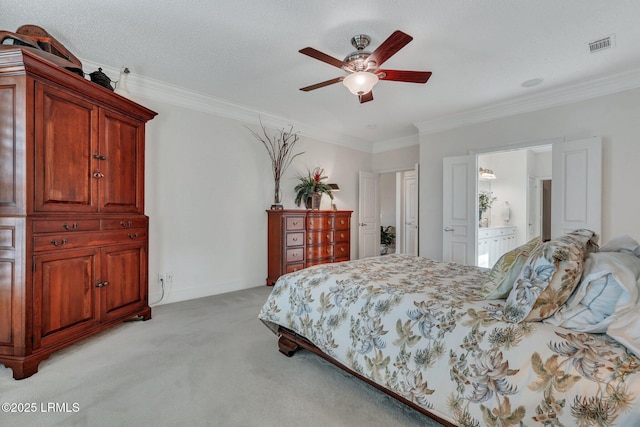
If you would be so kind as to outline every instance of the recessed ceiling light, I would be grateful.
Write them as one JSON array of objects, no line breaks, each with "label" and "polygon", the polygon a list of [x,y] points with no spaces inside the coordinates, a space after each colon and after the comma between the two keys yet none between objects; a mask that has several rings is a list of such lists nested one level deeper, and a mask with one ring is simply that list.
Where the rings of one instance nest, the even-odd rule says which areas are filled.
[{"label": "recessed ceiling light", "polygon": [[524,87],[531,87],[536,86],[542,83],[544,79],[540,78],[536,78],[534,79],[528,80],[522,83],[521,86]]}]

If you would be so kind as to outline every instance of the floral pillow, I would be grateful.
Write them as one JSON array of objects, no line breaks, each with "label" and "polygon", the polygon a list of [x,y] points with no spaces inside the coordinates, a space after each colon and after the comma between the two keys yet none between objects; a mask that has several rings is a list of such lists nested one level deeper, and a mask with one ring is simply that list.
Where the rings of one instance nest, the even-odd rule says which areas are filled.
[{"label": "floral pillow", "polygon": [[516,248],[508,252],[501,256],[492,268],[487,278],[482,284],[481,297],[486,300],[502,299],[506,298],[509,294],[517,277],[532,251],[542,244],[541,237],[536,237],[527,243]]},{"label": "floral pillow", "polygon": [[507,299],[503,314],[505,320],[516,323],[523,321],[537,321],[542,320],[554,314],[566,301],[579,283],[582,274],[584,259],[587,253],[597,250],[597,237],[593,231],[581,229],[564,235],[558,238],[542,244],[532,252],[516,279],[513,287]]}]

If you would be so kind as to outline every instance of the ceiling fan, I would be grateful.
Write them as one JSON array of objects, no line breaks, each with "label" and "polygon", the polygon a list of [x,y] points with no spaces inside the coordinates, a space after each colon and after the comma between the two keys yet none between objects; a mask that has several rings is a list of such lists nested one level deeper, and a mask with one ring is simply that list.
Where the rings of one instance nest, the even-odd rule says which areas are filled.
[{"label": "ceiling fan", "polygon": [[364,50],[370,43],[370,37],[363,34],[354,36],[350,42],[357,50],[346,56],[344,60],[337,59],[310,47],[302,48],[299,52],[348,72],[349,74],[299,89],[306,92],[327,86],[341,81],[353,94],[358,96],[360,103],[368,102],[373,100],[372,89],[379,80],[386,80],[426,84],[432,73],[427,71],[390,70],[378,68],[387,60],[410,42],[414,38],[398,30],[393,33],[376,49],[372,53]]}]

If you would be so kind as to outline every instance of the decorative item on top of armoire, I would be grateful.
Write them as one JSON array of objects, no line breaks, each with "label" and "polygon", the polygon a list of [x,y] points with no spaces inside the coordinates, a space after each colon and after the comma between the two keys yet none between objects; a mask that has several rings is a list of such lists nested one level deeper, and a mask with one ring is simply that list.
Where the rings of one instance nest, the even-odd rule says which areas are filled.
[{"label": "decorative item on top of armoire", "polygon": [[280,129],[276,135],[269,135],[260,117],[261,135],[246,126],[253,135],[258,140],[263,144],[269,155],[271,162],[274,181],[274,202],[270,209],[279,210],[283,209],[281,201],[280,181],[285,172],[295,158],[305,153],[303,152],[292,154],[296,144],[299,140],[299,136],[298,132],[293,132],[293,126],[290,126],[288,131],[284,129]]},{"label": "decorative item on top of armoire", "polygon": [[123,66],[120,71],[120,76],[116,84],[114,91],[116,93],[127,98],[131,99],[131,95],[128,89],[127,84],[127,79],[130,72],[129,67]]},{"label": "decorative item on top of armoire", "polygon": [[286,209],[284,210],[267,210],[268,218],[268,276],[266,280],[266,285],[273,285],[281,275],[319,264],[338,262],[350,260],[350,219],[353,211],[347,210],[301,210]]},{"label": "decorative item on top of armoire", "polygon": [[151,309],[148,303],[148,219],[144,212],[145,123],[156,115],[152,110],[103,89],[27,47],[12,46],[0,48],[0,363],[12,369],[14,379],[23,379],[36,373],[41,362],[54,352],[131,318],[151,319]]},{"label": "decorative item on top of armoire", "polygon": [[309,209],[319,210],[320,208],[322,194],[326,192],[333,201],[334,196],[333,196],[331,186],[323,181],[328,178],[324,174],[324,168],[316,167],[312,170],[307,170],[307,175],[298,175],[299,182],[294,189],[296,192],[295,204],[300,207],[303,200],[306,208]]}]

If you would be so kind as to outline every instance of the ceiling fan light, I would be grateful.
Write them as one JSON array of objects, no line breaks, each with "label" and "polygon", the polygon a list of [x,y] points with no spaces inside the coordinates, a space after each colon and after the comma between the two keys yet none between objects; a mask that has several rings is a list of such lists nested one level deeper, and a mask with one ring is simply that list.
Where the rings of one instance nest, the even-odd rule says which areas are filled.
[{"label": "ceiling fan light", "polygon": [[358,71],[348,75],[343,80],[344,86],[348,88],[351,93],[355,95],[362,95],[370,92],[375,85],[379,80],[377,75],[373,73],[369,72],[362,71]]}]

